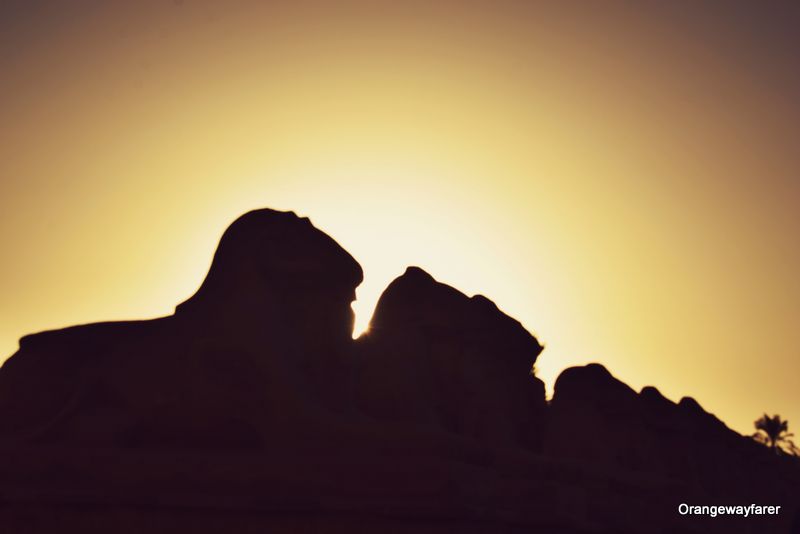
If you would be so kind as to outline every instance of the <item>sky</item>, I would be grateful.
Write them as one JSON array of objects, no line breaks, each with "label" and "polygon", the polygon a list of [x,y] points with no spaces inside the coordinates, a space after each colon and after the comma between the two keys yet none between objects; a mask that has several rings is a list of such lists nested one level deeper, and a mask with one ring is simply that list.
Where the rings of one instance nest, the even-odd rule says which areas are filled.
[{"label": "sky", "polygon": [[87,322],[168,315],[201,284],[222,231],[239,215],[260,206],[295,211],[332,236],[360,262],[366,274],[355,304],[358,331],[365,329],[380,291],[410,264],[467,293],[485,294],[537,336],[546,347],[536,365],[550,392],[561,369],[597,361],[634,388],[653,384],[674,401],[688,395],[743,434],[763,412],[779,413],[800,431],[800,209],[800,9],[793,2],[417,2],[229,1],[44,2],[0,1],[0,361],[12,354],[23,334]]}]

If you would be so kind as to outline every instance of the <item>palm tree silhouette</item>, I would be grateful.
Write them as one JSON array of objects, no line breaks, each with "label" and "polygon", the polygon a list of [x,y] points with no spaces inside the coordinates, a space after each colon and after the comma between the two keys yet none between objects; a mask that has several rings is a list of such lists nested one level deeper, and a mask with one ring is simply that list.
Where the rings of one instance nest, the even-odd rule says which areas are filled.
[{"label": "palm tree silhouette", "polygon": [[755,428],[758,430],[751,436],[757,441],[768,447],[776,454],[786,454],[800,456],[800,450],[790,438],[794,435],[788,432],[788,420],[782,420],[778,414],[771,417],[766,414],[754,422]]}]

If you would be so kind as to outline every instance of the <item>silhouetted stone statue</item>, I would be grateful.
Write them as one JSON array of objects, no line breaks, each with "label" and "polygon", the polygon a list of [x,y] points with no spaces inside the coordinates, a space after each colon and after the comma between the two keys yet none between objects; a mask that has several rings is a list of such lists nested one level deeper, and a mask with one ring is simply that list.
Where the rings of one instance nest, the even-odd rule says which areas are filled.
[{"label": "silhouetted stone statue", "polygon": [[[351,303],[363,275],[359,264],[331,238],[295,214],[262,209],[242,215],[225,233],[201,288],[170,316],[152,320],[89,324],[26,336],[0,370],[0,532],[244,532],[409,533],[746,532],[787,531],[795,514],[800,475],[796,462],[776,455],[732,431],[688,397],[676,405],[650,386],[637,393],[596,364],[565,370],[558,379],[550,407],[545,400],[544,385],[531,371],[543,347],[532,335],[484,296],[467,296],[413,266],[390,284],[379,301],[368,333],[354,342]],[[677,513],[679,502],[702,504],[758,503],[785,507],[780,517],[714,520],[687,518]]]}]

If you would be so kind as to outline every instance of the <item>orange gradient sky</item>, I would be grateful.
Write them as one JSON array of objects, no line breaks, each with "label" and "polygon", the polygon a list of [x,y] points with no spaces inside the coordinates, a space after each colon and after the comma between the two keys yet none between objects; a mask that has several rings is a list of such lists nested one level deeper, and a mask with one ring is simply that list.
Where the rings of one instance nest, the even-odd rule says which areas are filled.
[{"label": "orange gradient sky", "polygon": [[564,367],[598,360],[636,389],[651,383],[674,400],[689,394],[737,430],[749,433],[761,412],[780,413],[800,431],[800,282],[800,104],[800,12],[789,3],[553,2],[183,2],[3,2],[0,11],[0,359],[12,354],[23,334],[77,323],[167,315],[199,286],[223,229],[239,214],[259,206],[294,210],[337,239],[364,266],[365,278],[354,307],[362,330],[382,289],[408,265],[417,265],[466,293],[484,293],[538,336],[546,347],[536,366],[549,388]]}]

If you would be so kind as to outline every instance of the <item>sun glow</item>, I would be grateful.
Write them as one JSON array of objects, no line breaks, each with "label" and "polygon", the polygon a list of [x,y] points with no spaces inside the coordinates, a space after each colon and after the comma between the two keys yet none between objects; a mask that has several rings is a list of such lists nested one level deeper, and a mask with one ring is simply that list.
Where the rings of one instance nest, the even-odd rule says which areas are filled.
[{"label": "sun glow", "polygon": [[0,350],[9,356],[23,333],[83,322],[164,315],[193,292],[204,277],[222,230],[239,215],[260,206],[295,211],[332,236],[362,264],[366,278],[357,291],[355,335],[364,331],[381,291],[411,264],[468,294],[484,293],[547,345],[536,366],[549,387],[566,366],[600,360],[634,388],[653,383],[673,399],[690,393],[737,429],[747,430],[765,407],[792,418],[788,408],[796,406],[796,347],[800,345],[797,228],[798,117],[789,104],[798,92],[781,61],[792,56],[781,49],[764,57],[741,52],[741,33],[756,31],[749,19],[740,27],[730,21],[681,19],[664,3],[628,13],[586,3],[579,12],[560,3],[443,3],[301,3],[241,2],[238,8],[198,1],[167,9],[160,5],[97,3],[97,17],[60,17],[7,36],[19,45],[0,58],[4,74],[0,136],[4,261],[0,266]]}]

